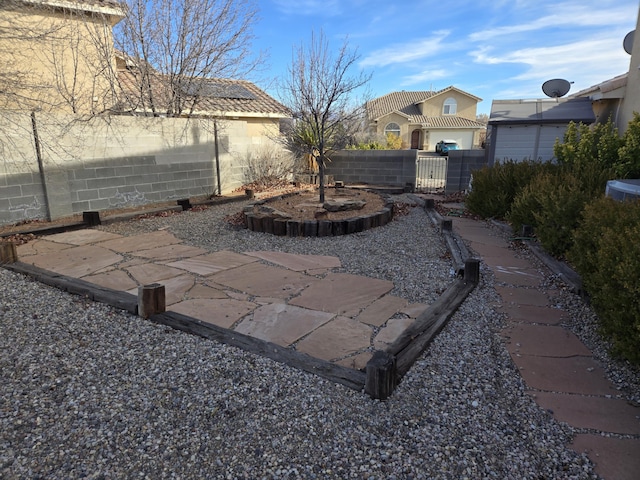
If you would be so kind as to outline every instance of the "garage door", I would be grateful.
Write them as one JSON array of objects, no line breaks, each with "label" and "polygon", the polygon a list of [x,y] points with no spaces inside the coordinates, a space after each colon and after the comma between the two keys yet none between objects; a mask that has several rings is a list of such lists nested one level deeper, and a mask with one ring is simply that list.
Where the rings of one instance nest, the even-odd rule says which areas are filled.
[{"label": "garage door", "polygon": [[554,158],[553,148],[557,137],[562,141],[566,126],[562,125],[516,125],[506,126],[500,125],[495,139],[496,145],[494,157],[496,161],[522,161],[527,160],[548,161]]},{"label": "garage door", "polygon": [[429,149],[435,152],[435,144],[444,139],[449,140],[455,140],[462,149],[471,149],[473,146],[473,132],[454,130],[449,131],[445,130],[431,130],[429,137],[430,142]]},{"label": "garage door", "polygon": [[503,126],[501,125],[497,130],[496,138],[494,139],[496,147],[494,156],[496,162],[514,161],[518,162],[531,158],[534,153],[535,147],[536,135],[538,127],[534,125],[525,125]]}]

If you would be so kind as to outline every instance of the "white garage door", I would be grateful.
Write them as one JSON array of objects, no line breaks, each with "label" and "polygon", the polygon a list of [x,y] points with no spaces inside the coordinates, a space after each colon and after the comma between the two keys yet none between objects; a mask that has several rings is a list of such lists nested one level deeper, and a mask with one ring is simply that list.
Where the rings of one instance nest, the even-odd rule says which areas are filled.
[{"label": "white garage door", "polygon": [[566,127],[565,125],[519,125],[503,126],[501,125],[498,129],[497,137],[495,138],[496,146],[494,159],[498,162],[502,162],[511,160],[518,162],[526,160],[548,161],[554,158],[553,148],[557,137],[562,141]]},{"label": "white garage door", "polygon": [[429,149],[435,152],[435,144],[442,140],[455,140],[462,149],[471,149],[473,146],[473,139],[474,133],[466,131],[454,130],[449,131],[445,130],[431,130],[429,137],[430,142]]},{"label": "white garage door", "polygon": [[498,126],[496,139],[494,139],[496,147],[495,152],[495,162],[515,161],[517,162],[530,159],[534,152],[535,148],[536,134],[538,127],[534,125],[515,125],[511,126]]}]

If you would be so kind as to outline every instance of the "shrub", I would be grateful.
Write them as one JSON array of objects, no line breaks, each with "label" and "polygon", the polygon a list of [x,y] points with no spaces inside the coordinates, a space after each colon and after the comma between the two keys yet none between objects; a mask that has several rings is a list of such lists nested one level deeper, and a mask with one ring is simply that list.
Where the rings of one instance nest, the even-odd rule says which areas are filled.
[{"label": "shrub", "polygon": [[542,205],[540,195],[541,189],[545,189],[547,185],[552,182],[553,178],[559,170],[558,166],[551,164],[547,164],[540,167],[540,170],[531,180],[515,197],[505,218],[512,224],[514,232],[520,232],[523,225],[529,225],[536,229],[537,223],[535,213],[540,212]]},{"label": "shrub", "polygon": [[[275,146],[263,146],[255,150],[248,151],[245,159],[246,169],[244,173],[244,180],[246,184],[250,184],[259,190],[263,189],[283,187],[288,184],[297,168],[302,168],[300,164],[298,166],[290,153]],[[304,163],[303,159],[298,163]]]},{"label": "shrub", "polygon": [[618,178],[640,178],[640,114],[634,111],[634,118],[629,123],[622,140],[622,145],[618,151],[619,159],[615,166],[615,170]]},{"label": "shrub", "polygon": [[542,163],[529,161],[519,162],[508,161],[474,171],[473,176],[472,189],[466,199],[466,207],[472,212],[485,218],[505,218],[510,209],[514,199],[536,174],[540,170],[546,168]]},{"label": "shrub", "polygon": [[564,256],[571,247],[573,242],[573,231],[579,224],[585,204],[589,201],[589,197],[581,188],[580,181],[573,173],[564,171],[556,175],[550,174],[541,175],[535,185],[531,182],[533,187],[537,189],[535,195],[539,205],[538,210],[533,212],[535,220],[535,232],[541,244],[547,252],[557,257]]},{"label": "shrub", "polygon": [[574,244],[569,254],[570,259],[582,277],[584,286],[590,296],[594,309],[598,316],[603,333],[612,340],[614,352],[639,365],[640,362],[640,276],[640,202],[616,202],[609,198],[602,197],[586,206],[583,215],[583,220],[574,233]]}]

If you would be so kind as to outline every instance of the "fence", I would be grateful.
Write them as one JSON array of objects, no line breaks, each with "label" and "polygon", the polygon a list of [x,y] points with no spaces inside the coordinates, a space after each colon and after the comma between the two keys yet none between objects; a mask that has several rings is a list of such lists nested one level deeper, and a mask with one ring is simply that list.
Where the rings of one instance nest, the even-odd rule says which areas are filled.
[{"label": "fence", "polygon": [[439,156],[415,150],[375,150],[357,151],[339,151],[332,156],[326,168],[326,174],[337,180],[352,184],[357,183],[386,186],[404,186],[408,184],[414,186],[417,191],[427,193],[452,193],[468,189],[472,171],[481,168],[486,163],[484,150],[462,150],[450,152],[448,157]]},{"label": "fence", "polygon": [[214,124],[212,120],[134,117],[108,117],[83,120],[74,117],[48,114],[15,114],[0,112],[0,225],[35,219],[57,219],[86,211],[112,209],[207,195],[232,191],[243,184],[248,152],[259,148],[259,141],[266,142],[266,135],[250,137],[247,121],[231,120]]}]

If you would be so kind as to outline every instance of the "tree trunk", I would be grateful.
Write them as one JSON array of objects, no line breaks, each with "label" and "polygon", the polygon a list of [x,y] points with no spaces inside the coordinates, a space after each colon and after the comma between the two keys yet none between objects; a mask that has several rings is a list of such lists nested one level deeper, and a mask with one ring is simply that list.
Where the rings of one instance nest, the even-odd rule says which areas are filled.
[{"label": "tree trunk", "polygon": [[319,179],[319,203],[325,203],[325,186],[324,181],[325,177],[324,173],[325,167],[324,159],[324,155],[320,154],[317,158],[318,165]]}]

